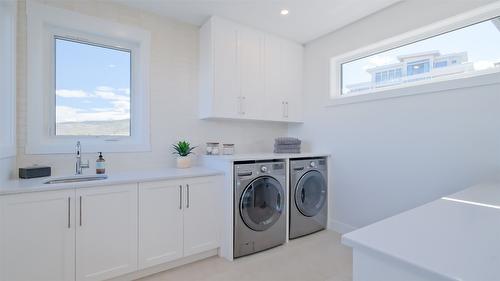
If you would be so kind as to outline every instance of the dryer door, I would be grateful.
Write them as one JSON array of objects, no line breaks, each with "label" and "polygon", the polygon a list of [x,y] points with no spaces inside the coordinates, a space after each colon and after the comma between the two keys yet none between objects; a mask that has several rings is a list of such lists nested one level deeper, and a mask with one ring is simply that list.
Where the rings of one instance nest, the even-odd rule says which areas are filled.
[{"label": "dryer door", "polygon": [[280,183],[272,177],[264,176],[255,179],[244,190],[240,199],[240,212],[243,222],[251,229],[257,231],[264,231],[268,229],[276,223],[280,217],[284,209],[284,190]]},{"label": "dryer door", "polygon": [[319,171],[315,170],[310,170],[303,175],[298,182],[295,189],[295,203],[298,209],[304,216],[311,217],[317,215],[325,205],[327,200],[327,189],[326,182],[323,176]]}]

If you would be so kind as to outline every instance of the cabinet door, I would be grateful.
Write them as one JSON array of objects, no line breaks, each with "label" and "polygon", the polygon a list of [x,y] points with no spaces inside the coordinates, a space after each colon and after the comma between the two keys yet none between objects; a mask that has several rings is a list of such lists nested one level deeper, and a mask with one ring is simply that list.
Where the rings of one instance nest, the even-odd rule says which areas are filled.
[{"label": "cabinet door", "polygon": [[183,257],[183,216],[182,183],[178,181],[161,181],[163,182],[141,183],[139,186],[139,267],[142,269],[151,266],[171,261]]},{"label": "cabinet door", "polygon": [[76,191],[77,207],[76,248],[76,280],[104,280],[137,270],[137,184],[124,185],[81,189]]},{"label": "cabinet door", "polygon": [[0,196],[0,281],[27,281],[31,280],[44,281],[63,281],[74,280],[75,275],[75,232],[74,213],[75,207],[74,190],[66,191],[46,192],[14,195]]},{"label": "cabinet door", "polygon": [[219,235],[221,226],[220,222],[223,218],[220,198],[222,195],[222,186],[220,177],[205,177],[186,181],[185,191],[184,226],[184,256],[188,256],[219,247]]},{"label": "cabinet door", "polygon": [[240,114],[243,118],[256,119],[264,119],[262,106],[265,102],[264,83],[264,65],[263,61],[264,57],[264,35],[257,31],[241,27],[238,30],[238,63],[240,86],[241,109]]},{"label": "cabinet door", "polygon": [[237,117],[241,111],[237,62],[238,46],[238,31],[235,25],[222,19],[213,19],[213,44],[214,84],[214,93],[213,108],[215,117],[226,117],[233,118]]},{"label": "cabinet door", "polygon": [[273,36],[266,36],[265,45],[265,103],[262,105],[265,107],[265,111],[264,115],[267,120],[281,120],[284,118],[285,110],[285,99],[282,82],[282,55],[281,50],[282,42],[283,41]]},{"label": "cabinet door", "polygon": [[303,69],[303,47],[297,44],[290,42],[285,42],[282,46],[281,50],[282,52],[282,80],[282,87],[284,92],[285,110],[284,116],[285,120],[294,121],[300,121],[302,118],[302,111]]}]

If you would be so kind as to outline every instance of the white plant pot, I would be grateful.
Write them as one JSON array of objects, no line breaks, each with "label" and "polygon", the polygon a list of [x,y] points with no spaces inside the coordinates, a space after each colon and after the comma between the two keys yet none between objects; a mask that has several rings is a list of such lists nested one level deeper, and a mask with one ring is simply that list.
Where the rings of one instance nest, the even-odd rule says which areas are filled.
[{"label": "white plant pot", "polygon": [[180,169],[189,168],[191,167],[191,157],[189,156],[181,156],[177,157],[177,168],[182,168]]}]

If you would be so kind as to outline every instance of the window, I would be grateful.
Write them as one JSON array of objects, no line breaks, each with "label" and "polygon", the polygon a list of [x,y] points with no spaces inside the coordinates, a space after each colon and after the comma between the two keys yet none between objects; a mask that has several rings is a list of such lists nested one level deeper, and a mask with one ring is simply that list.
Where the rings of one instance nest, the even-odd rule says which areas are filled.
[{"label": "window", "polygon": [[65,38],[55,37],[55,78],[56,110],[55,120],[56,126],[55,135],[60,136],[130,136],[130,118],[131,50],[93,44],[86,42],[80,42]]},{"label": "window", "polygon": [[387,72],[385,71],[384,70],[381,74],[381,80],[382,82],[387,80]]},{"label": "window", "polygon": [[396,78],[398,78],[398,79],[402,77],[402,70],[401,69],[397,69],[396,72]]},{"label": "window", "polygon": [[434,68],[446,67],[448,65],[447,61],[436,61],[438,62],[434,62]]},{"label": "window", "polygon": [[393,80],[395,78],[394,73],[395,75],[395,71],[394,70],[390,70],[389,73],[389,80]]},{"label": "window", "polygon": [[429,61],[427,60],[423,60],[425,61],[409,62],[407,64],[407,75],[409,76],[416,75],[420,74],[427,73],[430,71],[429,65]]},{"label": "window", "polygon": [[[394,89],[406,88],[431,83],[492,74],[500,72],[500,16],[500,4],[496,3],[462,15],[384,41],[331,59],[331,84],[330,95],[333,99],[353,96],[368,95]],[[394,73],[383,74],[388,69],[395,69]],[[361,98],[367,100],[373,98]]]},{"label": "window", "polygon": [[28,26],[28,74],[27,127],[26,154],[73,153],[76,141],[80,141],[87,152],[125,152],[150,150],[149,119],[149,88],[148,84],[149,68],[150,32],[141,29],[52,7],[30,0],[27,4]]}]

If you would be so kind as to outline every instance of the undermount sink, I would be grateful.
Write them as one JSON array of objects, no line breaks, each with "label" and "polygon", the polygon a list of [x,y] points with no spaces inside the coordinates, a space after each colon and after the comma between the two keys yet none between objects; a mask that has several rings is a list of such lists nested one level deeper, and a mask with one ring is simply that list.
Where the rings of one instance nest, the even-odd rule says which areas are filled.
[{"label": "undermount sink", "polygon": [[108,178],[107,175],[75,175],[71,176],[65,177],[52,178],[44,182],[44,184],[49,184],[68,183],[82,182],[91,181],[104,180]]}]

